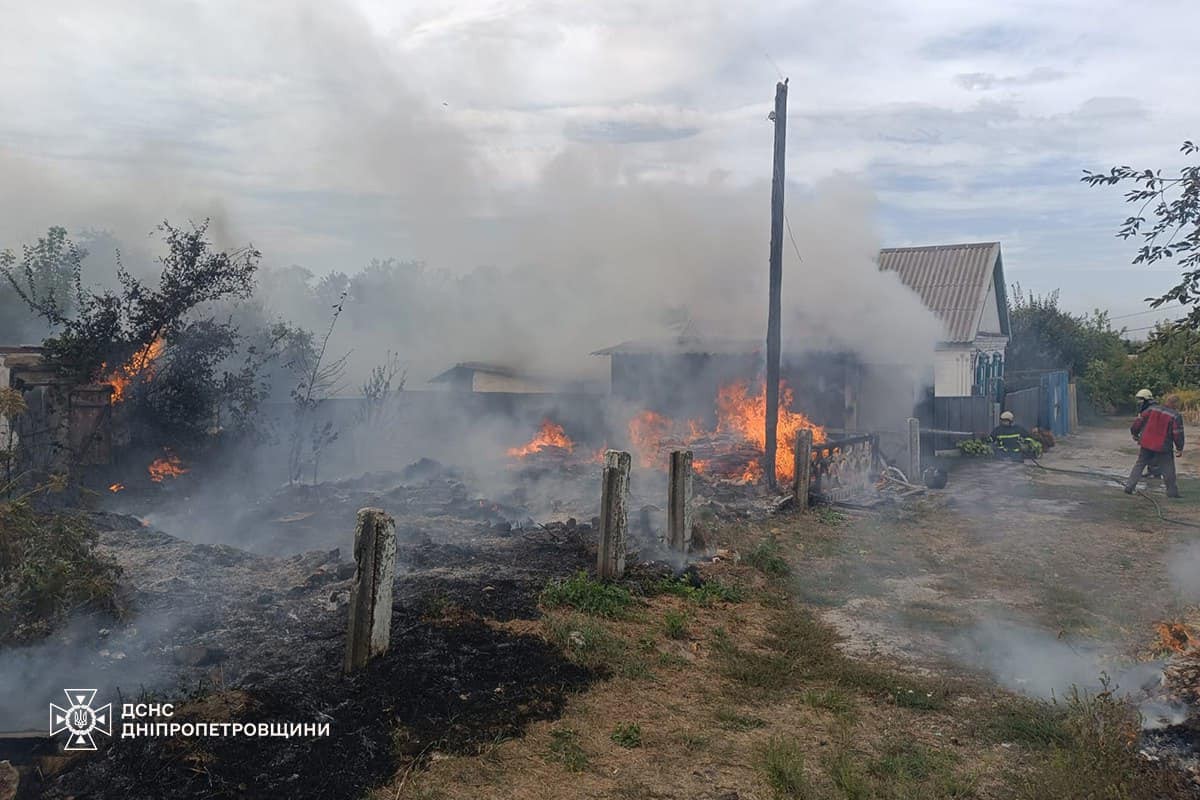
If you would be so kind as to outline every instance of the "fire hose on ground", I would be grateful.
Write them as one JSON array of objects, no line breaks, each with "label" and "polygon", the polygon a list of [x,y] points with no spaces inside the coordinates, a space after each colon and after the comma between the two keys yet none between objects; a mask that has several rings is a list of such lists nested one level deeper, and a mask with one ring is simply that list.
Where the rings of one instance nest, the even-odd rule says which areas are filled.
[{"label": "fire hose on ground", "polygon": [[[1098,478],[1116,483],[1124,488],[1124,482],[1120,479],[1111,475],[1092,471],[1047,467],[1035,459],[1029,459],[1033,464],[1044,471]],[[1142,490],[1137,490],[1136,494],[1150,501],[1154,507],[1159,518],[1165,522],[1177,525],[1200,529],[1200,524],[1165,516],[1157,500],[1149,494]]]}]

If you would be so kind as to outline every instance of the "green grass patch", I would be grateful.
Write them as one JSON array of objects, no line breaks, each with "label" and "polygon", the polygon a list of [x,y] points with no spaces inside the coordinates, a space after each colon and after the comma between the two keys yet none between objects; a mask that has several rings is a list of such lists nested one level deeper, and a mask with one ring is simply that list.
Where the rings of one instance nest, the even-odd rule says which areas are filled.
[{"label": "green grass patch", "polygon": [[547,638],[564,651],[568,658],[579,665],[606,673],[637,679],[652,677],[652,672],[643,654],[627,645],[625,641],[609,632],[601,623],[579,614],[545,619]]},{"label": "green grass patch", "polygon": [[1046,749],[1066,746],[1071,740],[1065,724],[1065,710],[1059,705],[1049,702],[1021,699],[999,711],[985,726],[983,733],[994,741],[1019,744],[1034,749]]},{"label": "green grass patch", "polygon": [[825,763],[829,779],[840,797],[849,800],[956,800],[975,797],[976,778],[956,772],[957,757],[937,752],[911,741],[886,742],[879,757],[871,758],[853,750],[843,741]]},{"label": "green grass patch", "polygon": [[656,661],[659,666],[666,668],[679,668],[689,666],[692,662],[677,653],[663,652],[658,654]]},{"label": "green grass patch", "polygon": [[642,732],[638,723],[621,723],[616,726],[610,735],[612,741],[622,747],[630,749],[642,746]]},{"label": "green grass patch", "polygon": [[714,713],[714,720],[719,728],[729,731],[741,732],[758,729],[766,726],[765,720],[751,716],[738,714],[733,708],[721,706]]},{"label": "green grass patch", "polygon": [[589,760],[580,743],[578,733],[570,728],[560,728],[550,731],[550,737],[549,754],[546,759],[553,763],[561,763],[569,772],[580,772],[587,768]]},{"label": "green grass patch", "polygon": [[949,693],[946,685],[941,682],[907,675],[876,665],[848,658],[836,646],[840,639],[834,630],[803,609],[793,609],[773,622],[761,649],[750,650],[735,643],[722,628],[714,629],[712,644],[721,673],[745,687],[766,690],[791,688],[798,680],[834,682],[842,692],[857,690],[883,698],[901,707],[919,711],[939,710],[946,707]]},{"label": "green grass patch", "polygon": [[881,756],[871,763],[870,770],[873,775],[888,782],[911,781],[923,781],[939,774],[943,774],[955,761],[945,754],[937,753],[918,743],[910,741],[895,741],[886,745]]},{"label": "green grass patch", "polygon": [[828,711],[835,714],[847,714],[853,711],[855,707],[854,699],[845,691],[838,688],[831,688],[827,689],[806,689],[801,696],[803,702],[810,707]]},{"label": "green grass patch", "polygon": [[861,763],[848,750],[842,750],[831,759],[827,766],[830,779],[834,786],[846,800],[871,800],[877,797],[873,783],[866,774]]},{"label": "green grass patch", "polygon": [[846,514],[830,506],[821,505],[815,508],[815,516],[818,522],[823,525],[834,527],[838,526],[846,522],[848,518]]},{"label": "green grass patch", "polygon": [[785,738],[774,738],[764,748],[759,759],[759,767],[767,784],[771,787],[776,797],[791,800],[806,800],[819,797],[805,772],[803,752],[794,740]]},{"label": "green grass patch", "polygon": [[667,637],[671,639],[679,640],[687,638],[689,633],[687,622],[687,616],[682,612],[673,610],[669,610],[664,613],[663,624],[664,631]]},{"label": "green grass patch", "polygon": [[790,574],[790,567],[782,555],[782,548],[776,536],[772,534],[762,541],[745,555],[742,560],[747,564],[772,577],[782,577]]},{"label": "green grass patch", "polygon": [[775,652],[764,652],[748,650],[738,646],[721,627],[713,631],[712,647],[717,657],[720,671],[724,676],[745,687],[760,689],[785,689],[790,682],[794,672],[794,660],[787,655]]},{"label": "green grass patch", "polygon": [[685,578],[664,578],[651,587],[651,594],[665,594],[680,597],[705,607],[711,606],[718,602],[733,603],[742,602],[746,596],[745,590],[739,586],[716,581],[705,581],[699,586],[695,586]]},{"label": "green grass patch", "polygon": [[627,615],[628,610],[635,600],[629,590],[619,585],[595,580],[589,577],[586,572],[580,571],[570,578],[553,581],[545,587],[540,596],[540,602],[547,607],[570,607],[587,614],[608,618],[621,618]]}]

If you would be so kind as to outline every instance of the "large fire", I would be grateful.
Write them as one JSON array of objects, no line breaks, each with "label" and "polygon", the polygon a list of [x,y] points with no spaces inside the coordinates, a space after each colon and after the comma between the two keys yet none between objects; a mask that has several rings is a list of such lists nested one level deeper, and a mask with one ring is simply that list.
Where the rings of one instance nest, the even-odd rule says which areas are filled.
[{"label": "large fire", "polygon": [[[765,449],[766,400],[763,382],[753,394],[747,381],[737,381],[719,388],[716,400],[716,427],[710,431],[698,420],[679,422],[655,411],[645,410],[633,416],[627,424],[627,433],[633,455],[641,467],[665,469],[670,450],[688,448],[694,451],[693,469],[696,473],[748,482],[758,482],[763,476],[762,460]],[[781,380],[777,432],[776,479],[782,483],[790,482],[795,474],[794,440],[802,429],[811,429],[814,443],[826,442],[825,430],[798,411],[793,410],[794,391]],[[560,454],[571,454],[576,446],[560,425],[548,419],[543,419],[538,431],[527,444],[507,450],[509,457],[522,458],[545,451]],[[606,445],[589,456],[588,461],[603,462]]]},{"label": "large fire", "polygon": [[137,351],[126,363],[107,373],[107,364],[102,364],[100,370],[104,382],[113,385],[112,403],[121,403],[134,380],[143,377],[152,377],[155,370],[155,363],[161,356],[165,347],[165,341],[159,338]]},{"label": "large fire", "polygon": [[543,419],[538,431],[528,443],[520,447],[510,448],[507,452],[510,457],[522,458],[549,448],[558,448],[570,454],[574,449],[574,443],[566,434],[562,426],[547,419]]},{"label": "large fire", "polygon": [[162,457],[158,458],[147,467],[152,482],[160,483],[167,478],[175,478],[189,471],[178,456],[167,449]]},{"label": "large fire", "polygon": [[[760,452],[765,453],[766,396],[764,382],[756,394],[750,395],[746,382],[736,382],[723,387],[718,391],[717,406],[717,431],[735,433],[754,445]],[[813,430],[813,443],[822,443],[826,440],[825,431],[801,413],[791,409],[794,399],[794,392],[784,381],[780,381],[777,429],[777,445],[775,463],[776,479],[781,482],[790,482],[795,474],[795,457],[793,444],[798,433],[805,428]],[[762,468],[759,460],[747,465],[747,473],[755,472],[761,477]]]},{"label": "large fire", "polygon": [[[706,432],[700,422],[691,420],[682,425],[654,411],[643,411],[632,418],[628,425],[630,443],[642,467],[664,466],[667,450],[690,446],[697,454],[693,466],[695,472],[750,482],[763,478],[762,455],[765,451],[766,402],[764,384],[760,383],[753,395],[747,382],[736,381],[719,388],[716,403],[716,430]],[[776,478],[781,482],[791,481],[795,473],[793,442],[799,430],[812,429],[814,444],[826,441],[825,430],[792,408],[795,393],[781,380],[777,431]]]}]

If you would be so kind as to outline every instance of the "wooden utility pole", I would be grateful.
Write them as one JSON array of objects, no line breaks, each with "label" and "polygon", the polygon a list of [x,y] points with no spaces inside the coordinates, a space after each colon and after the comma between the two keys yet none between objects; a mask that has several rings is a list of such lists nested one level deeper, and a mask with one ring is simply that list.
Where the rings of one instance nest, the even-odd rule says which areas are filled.
[{"label": "wooden utility pole", "polygon": [[787,79],[777,84],[773,116],[774,126],[774,163],[771,204],[771,232],[769,262],[769,305],[766,350],[766,405],[764,471],[769,487],[776,488],[776,457],[781,348],[780,318],[781,314],[782,246],[784,219],[785,153],[786,129]]}]

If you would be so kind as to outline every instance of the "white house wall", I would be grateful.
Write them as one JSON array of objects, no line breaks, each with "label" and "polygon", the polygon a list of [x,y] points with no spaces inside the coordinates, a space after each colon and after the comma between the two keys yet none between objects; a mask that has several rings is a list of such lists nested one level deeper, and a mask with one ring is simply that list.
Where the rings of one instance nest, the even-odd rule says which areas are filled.
[{"label": "white house wall", "polygon": [[972,364],[973,347],[961,346],[963,347],[946,347],[936,350],[934,356],[934,383],[935,395],[940,397],[971,396],[974,376]]},{"label": "white house wall", "polygon": [[1000,334],[1002,330],[998,308],[994,276],[989,284],[983,308],[981,319],[977,330],[982,333]]}]

